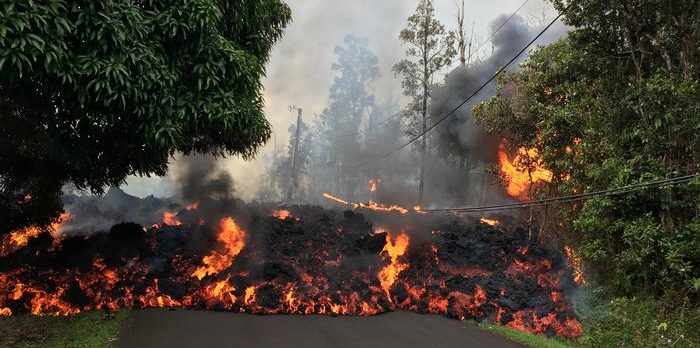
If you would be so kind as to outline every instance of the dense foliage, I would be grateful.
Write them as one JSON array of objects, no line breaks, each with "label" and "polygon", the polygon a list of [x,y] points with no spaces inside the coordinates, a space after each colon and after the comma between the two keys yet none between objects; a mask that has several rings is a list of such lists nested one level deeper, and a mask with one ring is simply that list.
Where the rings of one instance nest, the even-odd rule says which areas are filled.
[{"label": "dense foliage", "polygon": [[[563,2],[555,1],[555,7],[565,12],[566,22],[574,28],[567,37],[533,53],[520,71],[502,79],[498,95],[475,109],[477,121],[489,131],[502,134],[512,145],[538,148],[549,168],[557,174],[552,195],[588,192],[700,172],[700,75],[698,69],[700,3],[693,1],[617,1],[579,0],[567,8]],[[700,178],[690,184],[593,199],[583,203],[560,208],[569,229],[566,238],[578,245],[580,254],[601,283],[618,295],[645,293],[660,296],[675,304],[698,301],[700,288]]]},{"label": "dense foliage", "polygon": [[59,191],[65,182],[100,192],[104,186],[121,184],[127,175],[165,175],[169,157],[176,152],[252,156],[269,137],[271,129],[262,112],[261,79],[271,48],[290,19],[290,9],[279,0],[229,1],[200,0],[196,1],[148,0],[78,1],[49,0],[45,1],[0,1],[0,212],[0,234],[31,223],[46,224],[61,210]]}]

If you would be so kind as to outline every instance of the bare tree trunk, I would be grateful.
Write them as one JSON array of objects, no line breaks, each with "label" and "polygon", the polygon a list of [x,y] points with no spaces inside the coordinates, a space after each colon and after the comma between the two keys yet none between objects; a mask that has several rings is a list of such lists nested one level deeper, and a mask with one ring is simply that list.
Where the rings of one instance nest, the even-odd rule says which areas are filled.
[{"label": "bare tree trunk", "polygon": [[457,14],[458,32],[458,51],[460,58],[460,62],[462,66],[466,65],[467,61],[466,50],[467,49],[466,44],[466,35],[464,27],[464,21],[465,5],[464,0],[462,0],[461,6],[459,6]]},{"label": "bare tree trunk", "polygon": [[429,29],[428,16],[425,16],[423,42],[423,85],[422,108],[421,112],[422,120],[422,128],[421,151],[420,170],[419,181],[418,204],[419,206],[423,204],[424,192],[425,162],[427,143],[427,134],[425,134],[427,129],[427,112],[428,90],[428,48],[428,31]]}]

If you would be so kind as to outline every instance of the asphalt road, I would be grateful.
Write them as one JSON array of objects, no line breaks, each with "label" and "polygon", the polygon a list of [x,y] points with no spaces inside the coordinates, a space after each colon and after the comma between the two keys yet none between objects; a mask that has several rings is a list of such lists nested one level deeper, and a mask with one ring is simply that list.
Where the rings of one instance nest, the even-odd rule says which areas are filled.
[{"label": "asphalt road", "polygon": [[522,348],[522,346],[480,329],[473,324],[445,318],[435,315],[424,315],[401,311],[370,317],[335,317],[314,315],[306,316],[282,315],[266,316],[217,312],[179,310],[175,311],[161,310],[140,310],[130,312],[122,327],[117,341],[113,343],[113,348],[148,348],[165,347],[169,348],[226,347],[286,348],[309,347],[370,347],[389,348],[434,347],[455,347],[466,348],[475,347]]}]

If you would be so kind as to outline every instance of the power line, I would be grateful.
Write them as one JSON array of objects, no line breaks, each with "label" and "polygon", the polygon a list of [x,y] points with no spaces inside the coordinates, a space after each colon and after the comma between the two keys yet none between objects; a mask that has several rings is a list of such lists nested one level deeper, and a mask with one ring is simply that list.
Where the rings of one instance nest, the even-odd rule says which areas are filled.
[{"label": "power line", "polygon": [[434,209],[421,209],[421,212],[431,212],[435,213],[448,212],[456,212],[463,213],[508,210],[572,202],[581,201],[600,196],[607,196],[638,191],[650,188],[676,185],[689,182],[700,175],[699,173],[688,175],[668,179],[664,179],[643,183],[630,185],[618,188],[602,190],[587,193],[523,202],[488,206],[474,207],[438,208]]},{"label": "power line", "polygon": [[353,168],[362,167],[368,164],[381,160],[394,154],[402,150],[418,140],[454,114],[458,110],[494,80],[535,42],[563,15],[560,13],[518,52],[502,67],[500,68],[476,90],[444,116],[431,125],[419,134],[413,137],[406,143],[388,152],[374,158],[361,163],[349,166],[341,166],[345,168]]}]

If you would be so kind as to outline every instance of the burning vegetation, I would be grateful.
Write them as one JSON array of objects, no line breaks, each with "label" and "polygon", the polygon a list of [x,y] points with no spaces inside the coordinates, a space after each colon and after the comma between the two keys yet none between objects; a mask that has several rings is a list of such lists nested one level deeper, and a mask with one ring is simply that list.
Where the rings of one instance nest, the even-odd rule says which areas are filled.
[{"label": "burning vegetation", "polygon": [[[201,206],[189,207],[172,216],[178,223],[163,222],[146,229],[132,222],[114,225],[108,233],[66,237],[55,243],[50,233],[33,236],[20,248],[13,246],[0,260],[0,315],[27,313],[38,315],[71,315],[88,310],[165,307],[206,309],[265,314],[315,314],[368,316],[399,309],[439,314],[458,319],[497,323],[533,333],[571,338],[578,337],[582,329],[565,294],[575,283],[571,269],[562,256],[528,240],[526,231],[478,220],[432,220],[429,216],[390,210],[401,221],[413,218],[425,221],[400,228],[374,226],[362,215],[350,210],[340,213],[310,206],[295,206],[277,210],[266,207],[238,207],[233,215],[212,219]],[[388,214],[383,210],[370,210],[371,214]]]},{"label": "burning vegetation", "polygon": [[511,196],[523,200],[529,200],[530,190],[533,185],[542,182],[548,183],[552,181],[553,173],[549,170],[545,168],[541,162],[541,157],[537,149],[519,148],[512,160],[503,141],[499,146],[498,156],[499,170],[505,181],[506,187],[506,192]]}]

